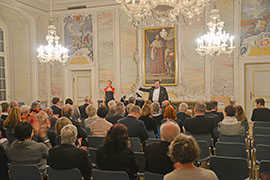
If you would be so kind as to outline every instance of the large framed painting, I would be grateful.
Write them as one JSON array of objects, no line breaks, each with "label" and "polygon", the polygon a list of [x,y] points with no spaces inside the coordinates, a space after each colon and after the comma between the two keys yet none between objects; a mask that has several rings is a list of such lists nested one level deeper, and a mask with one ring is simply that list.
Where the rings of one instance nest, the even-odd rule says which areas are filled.
[{"label": "large framed painting", "polygon": [[88,64],[88,63],[93,61],[93,27],[92,16],[90,15],[81,15],[77,14],[79,15],[69,15],[64,17],[64,34],[65,46],[69,49],[70,63],[71,64]]},{"label": "large framed painting", "polygon": [[160,80],[162,86],[170,86],[177,85],[177,73],[176,50],[176,27],[156,27],[154,28],[146,28],[143,30],[144,44],[143,42],[144,48],[144,86],[152,86],[156,80]]},{"label": "large framed painting", "polygon": [[241,36],[240,49],[240,53],[242,57],[249,56],[270,56],[270,0],[241,0]]}]

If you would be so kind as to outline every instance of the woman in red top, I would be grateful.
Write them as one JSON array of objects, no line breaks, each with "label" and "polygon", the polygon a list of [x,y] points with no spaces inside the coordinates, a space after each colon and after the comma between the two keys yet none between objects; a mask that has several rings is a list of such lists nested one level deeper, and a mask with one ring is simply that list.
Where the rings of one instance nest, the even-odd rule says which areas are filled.
[{"label": "woman in red top", "polygon": [[107,81],[107,86],[104,90],[104,99],[106,106],[108,103],[108,102],[115,99],[114,96],[115,88],[112,87],[112,81],[110,80]]}]

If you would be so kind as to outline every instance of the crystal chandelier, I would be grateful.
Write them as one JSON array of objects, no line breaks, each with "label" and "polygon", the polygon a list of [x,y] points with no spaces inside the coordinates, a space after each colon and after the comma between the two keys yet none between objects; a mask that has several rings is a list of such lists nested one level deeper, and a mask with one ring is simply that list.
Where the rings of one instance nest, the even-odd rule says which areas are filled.
[{"label": "crystal chandelier", "polygon": [[140,24],[144,25],[148,25],[153,22],[174,24],[178,21],[180,12],[185,19],[190,20],[194,17],[201,14],[203,11],[205,6],[208,4],[209,0],[116,0],[116,2],[121,4],[121,6],[129,17],[131,22],[134,26],[138,26]]},{"label": "crystal chandelier", "polygon": [[232,53],[234,48],[235,48],[234,45],[233,40],[234,42],[234,36],[232,36],[228,33],[225,32],[224,27],[224,22],[220,20],[220,16],[219,11],[218,9],[212,9],[210,13],[210,20],[208,24],[207,25],[209,30],[207,34],[203,35],[197,39],[197,47],[196,51],[202,56],[209,55],[214,56],[224,54],[228,54]]},{"label": "crystal chandelier", "polygon": [[48,28],[48,35],[47,33],[46,39],[48,43],[46,46],[41,45],[37,50],[38,54],[38,58],[41,63],[47,63],[51,62],[51,63],[55,62],[66,63],[68,60],[68,49],[67,49],[60,44],[59,45],[59,41],[60,37],[56,34],[56,28],[54,24],[53,23],[53,12],[52,8],[53,4],[52,0],[51,0],[50,5],[51,5],[50,10],[50,20]]}]

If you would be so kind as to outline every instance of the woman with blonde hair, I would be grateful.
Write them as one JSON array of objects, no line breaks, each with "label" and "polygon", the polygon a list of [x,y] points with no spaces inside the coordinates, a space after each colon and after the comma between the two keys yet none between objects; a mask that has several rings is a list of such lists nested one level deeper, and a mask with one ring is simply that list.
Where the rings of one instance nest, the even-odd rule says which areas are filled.
[{"label": "woman with blonde hair", "polygon": [[148,136],[151,138],[155,138],[158,133],[157,129],[157,125],[155,121],[152,117],[152,112],[153,112],[151,104],[145,103],[143,107],[142,108],[142,114],[140,118],[138,119],[141,120],[144,122],[146,129],[148,133]]},{"label": "woman with blonde hair", "polygon": [[15,139],[16,141],[15,134],[15,129],[19,122],[21,122],[21,112],[19,108],[15,107],[14,107],[9,111],[8,116],[4,122],[4,125],[3,123],[5,130],[6,128],[6,135],[9,142],[10,143],[14,141]]}]

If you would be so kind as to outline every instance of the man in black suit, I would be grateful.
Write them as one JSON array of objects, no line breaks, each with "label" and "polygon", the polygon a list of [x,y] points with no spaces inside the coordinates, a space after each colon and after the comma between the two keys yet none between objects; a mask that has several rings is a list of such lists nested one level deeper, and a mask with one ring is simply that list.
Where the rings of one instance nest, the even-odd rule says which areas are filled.
[{"label": "man in black suit", "polygon": [[139,120],[138,120],[141,115],[141,110],[139,106],[135,105],[131,105],[128,116],[119,120],[118,119],[118,123],[124,124],[128,129],[128,136],[131,137],[136,137],[140,138],[141,142],[144,142],[148,137],[148,135],[144,124],[143,121]]},{"label": "man in black suit", "polygon": [[138,88],[138,90],[145,92],[149,92],[149,100],[151,100],[153,102],[157,101],[157,103],[158,101],[161,105],[163,101],[168,100],[169,100],[167,91],[165,87],[161,87],[160,85],[160,81],[158,80],[156,81],[154,86],[148,89],[144,88]]},{"label": "man in black suit", "polygon": [[205,116],[206,106],[204,103],[197,103],[194,109],[195,115],[195,117],[188,119],[185,120],[184,125],[185,129],[192,134],[212,134],[212,137],[217,137],[216,130],[217,126],[214,118],[206,115]]},{"label": "man in black suit", "polygon": [[256,104],[256,108],[253,111],[251,119],[253,121],[265,121],[270,122],[270,109],[266,108],[265,106],[265,102],[263,98],[259,98],[255,100]]},{"label": "man in black suit", "polygon": [[48,165],[53,168],[56,169],[70,169],[77,168],[80,170],[81,174],[86,180],[90,180],[91,176],[92,167],[86,151],[82,150],[83,149],[76,148],[74,144],[77,138],[77,128],[73,125],[69,124],[71,125],[66,125],[61,131],[61,145],[55,147],[49,150],[49,155],[47,161]]},{"label": "man in black suit", "polygon": [[168,156],[169,146],[171,141],[180,134],[180,130],[178,125],[176,123],[167,121],[169,122],[167,122],[163,123],[160,128],[160,133],[161,141],[157,143],[153,143],[146,146],[144,150],[144,153],[146,162],[145,167],[145,171],[148,171],[153,173],[164,174],[164,175],[174,170],[174,164]]},{"label": "man in black suit", "polygon": [[84,100],[85,102],[83,105],[79,106],[80,116],[81,116],[80,119],[83,120],[89,117],[88,116],[86,113],[86,107],[90,104],[90,100],[88,96],[86,96]]},{"label": "man in black suit", "polygon": [[216,101],[210,101],[210,106],[211,112],[212,114],[216,114],[219,118],[219,122],[223,120],[224,119],[224,115],[223,112],[218,112],[218,102]]}]

